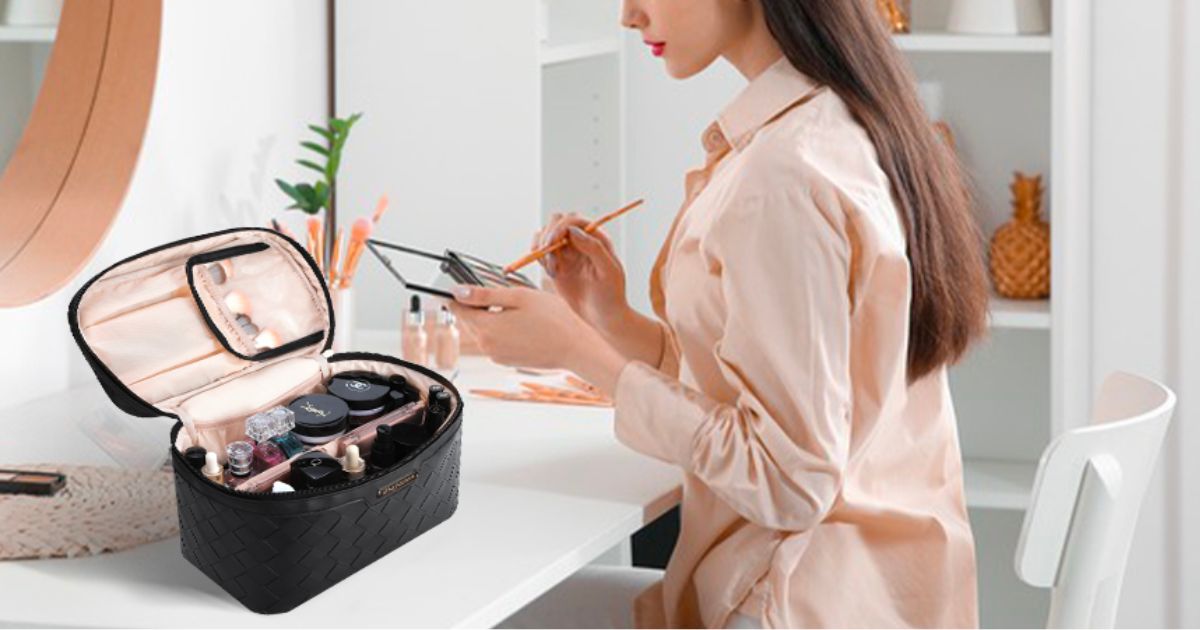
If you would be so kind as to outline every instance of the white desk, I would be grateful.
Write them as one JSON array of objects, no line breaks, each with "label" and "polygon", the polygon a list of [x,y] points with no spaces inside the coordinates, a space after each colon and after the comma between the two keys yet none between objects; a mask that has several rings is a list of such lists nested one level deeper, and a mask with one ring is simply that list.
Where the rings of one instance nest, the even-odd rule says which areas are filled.
[{"label": "white desk", "polygon": [[[675,469],[638,455],[620,445],[611,434],[611,410],[491,401],[465,394],[472,387],[510,387],[527,378],[477,359],[468,359],[456,383],[466,397],[460,503],[457,513],[443,524],[287,614],[266,616],[250,613],[181,557],[176,539],[125,552],[80,559],[0,562],[0,625],[136,626],[290,626],[484,627],[494,625],[679,502],[679,474]],[[32,463],[39,460],[92,463],[105,461],[75,429],[67,414],[80,408],[62,402],[39,405],[37,430],[24,437],[37,447],[22,447],[9,439],[0,444],[0,463]],[[0,415],[0,426],[30,425],[24,408]],[[90,390],[74,400],[88,401],[97,394]]]}]

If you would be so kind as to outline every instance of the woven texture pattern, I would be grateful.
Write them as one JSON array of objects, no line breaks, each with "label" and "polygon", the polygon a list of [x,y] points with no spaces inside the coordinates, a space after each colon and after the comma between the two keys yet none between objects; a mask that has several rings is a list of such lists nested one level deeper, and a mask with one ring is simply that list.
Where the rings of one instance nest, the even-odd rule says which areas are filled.
[{"label": "woven texture pattern", "polygon": [[[179,474],[176,479],[183,556],[253,612],[282,613],[293,608],[452,516],[457,506],[461,432],[456,430],[440,448],[426,452],[413,482],[385,498],[373,501],[380,490],[414,470],[409,466],[357,489],[352,498],[349,492],[315,497],[306,504],[335,503],[327,508],[289,514],[268,507],[262,512],[233,507]],[[277,501],[261,505],[280,505]]]},{"label": "woven texture pattern", "polygon": [[4,466],[29,471],[58,472],[67,475],[67,486],[54,496],[0,495],[0,559],[75,557],[118,551],[173,537],[178,529],[170,472],[130,470],[112,467],[41,465]]},{"label": "woven texture pattern", "polygon": [[1043,193],[1042,176],[1028,177],[1018,172],[1011,187],[1013,195],[1014,216],[1012,220],[999,228],[993,237],[990,250],[990,271],[995,291],[1003,297],[1017,299],[1040,299],[1050,296],[1050,261],[1051,247],[1049,225],[1040,217]]}]

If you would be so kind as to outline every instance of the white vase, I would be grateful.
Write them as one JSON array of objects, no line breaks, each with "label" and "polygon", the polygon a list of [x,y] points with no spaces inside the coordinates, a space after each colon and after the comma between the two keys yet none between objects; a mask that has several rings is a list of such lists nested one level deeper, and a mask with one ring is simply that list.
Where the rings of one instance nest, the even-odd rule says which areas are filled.
[{"label": "white vase", "polygon": [[53,26],[58,23],[64,0],[7,0],[4,13],[4,24],[16,26]]},{"label": "white vase", "polygon": [[334,310],[334,318],[335,328],[332,349],[336,352],[347,352],[353,348],[355,321],[355,305],[354,292],[352,288],[340,289],[330,289]]},{"label": "white vase", "polygon": [[979,35],[1022,35],[1044,33],[1048,30],[1044,8],[1042,0],[951,0],[947,29],[951,33]]}]

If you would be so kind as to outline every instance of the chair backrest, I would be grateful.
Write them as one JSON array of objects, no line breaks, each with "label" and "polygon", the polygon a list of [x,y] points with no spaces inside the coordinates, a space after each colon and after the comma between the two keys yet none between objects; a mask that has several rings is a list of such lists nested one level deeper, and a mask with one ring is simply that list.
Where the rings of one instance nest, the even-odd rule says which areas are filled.
[{"label": "chair backrest", "polygon": [[1175,405],[1175,394],[1161,384],[1129,374],[1115,372],[1103,383],[1090,425],[1064,433],[1049,445],[1040,461],[1016,554],[1016,570],[1020,578],[1032,586],[1053,588],[1048,628],[1113,628],[1116,606],[1138,515]]}]

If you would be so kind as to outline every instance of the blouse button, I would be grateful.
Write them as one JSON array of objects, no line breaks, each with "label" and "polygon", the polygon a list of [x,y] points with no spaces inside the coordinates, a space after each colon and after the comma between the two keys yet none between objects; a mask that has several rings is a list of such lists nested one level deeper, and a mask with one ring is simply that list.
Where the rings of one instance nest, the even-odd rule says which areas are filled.
[{"label": "blouse button", "polygon": [[704,148],[707,152],[712,153],[719,151],[726,147],[726,142],[722,133],[717,123],[711,123],[705,131],[702,139]]}]

